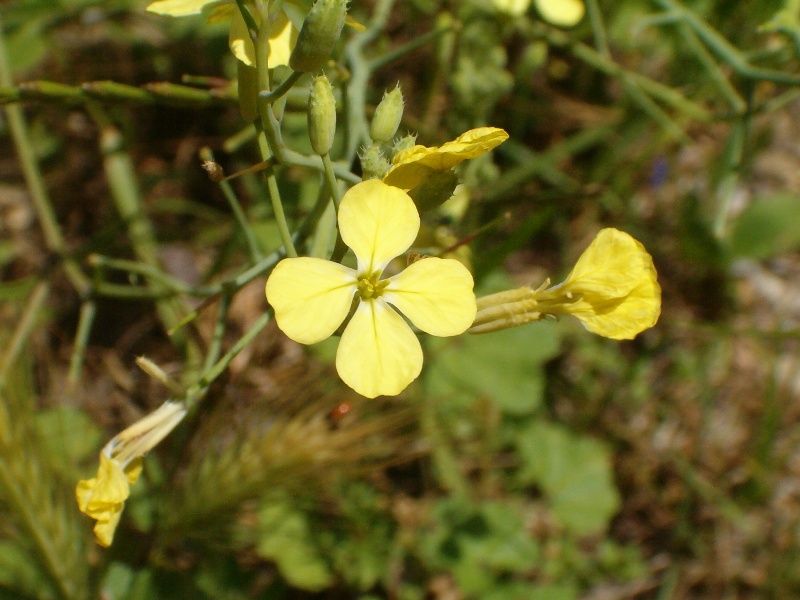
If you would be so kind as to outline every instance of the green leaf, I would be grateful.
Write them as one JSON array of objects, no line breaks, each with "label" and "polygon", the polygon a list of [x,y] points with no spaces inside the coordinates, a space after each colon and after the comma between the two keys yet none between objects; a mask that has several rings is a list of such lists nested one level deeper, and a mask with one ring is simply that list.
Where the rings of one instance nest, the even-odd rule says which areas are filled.
[{"label": "green leaf", "polygon": [[425,376],[431,394],[442,397],[447,397],[464,406],[471,405],[476,396],[484,396],[492,399],[506,413],[517,415],[534,413],[541,404],[545,380],[542,365],[558,354],[560,347],[560,329],[556,323],[536,323],[528,325],[482,335],[465,335],[455,339],[432,338],[430,346],[433,358]]},{"label": "green leaf", "polygon": [[259,512],[259,522],[262,533],[256,547],[258,554],[263,557],[274,561],[284,578],[295,587],[311,591],[319,591],[331,585],[333,581],[333,575],[329,567],[312,542],[311,530],[305,513],[295,509],[286,502],[265,505]]},{"label": "green leaf", "polygon": [[84,471],[77,466],[96,452],[102,440],[102,434],[100,430],[88,416],[82,410],[72,407],[63,406],[42,411],[36,415],[37,423],[42,445],[46,451],[46,455],[54,458],[54,467],[68,480],[77,480]]},{"label": "green leaf", "polygon": [[789,194],[780,194],[768,198],[758,199],[737,216],[732,226],[729,242],[729,247],[733,256],[760,259],[771,257],[800,247],[800,196]]},{"label": "green leaf", "polygon": [[541,488],[550,501],[553,511],[566,528],[579,535],[595,533],[604,529],[619,507],[620,499],[613,482],[609,451],[596,440],[574,434],[560,426],[541,421],[532,423],[521,432],[517,438],[518,453],[524,462],[517,476],[522,484],[534,484]]}]

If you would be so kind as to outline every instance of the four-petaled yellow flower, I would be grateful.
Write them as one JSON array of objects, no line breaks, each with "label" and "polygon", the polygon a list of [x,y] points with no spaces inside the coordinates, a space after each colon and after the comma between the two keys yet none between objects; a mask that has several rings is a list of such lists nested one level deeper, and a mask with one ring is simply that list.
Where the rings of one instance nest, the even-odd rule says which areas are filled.
[{"label": "four-petaled yellow flower", "polygon": [[[158,0],[149,5],[145,10],[158,14],[178,17],[201,14],[209,6],[208,22],[216,22],[230,18],[229,47],[237,59],[250,66],[255,66],[255,47],[241,13],[233,0],[220,2],[216,0]],[[294,23],[290,18],[291,6],[286,10],[278,11],[275,20],[269,24],[269,48],[268,67],[273,68],[289,64],[289,59],[299,32],[299,26],[302,22],[302,12],[294,16]],[[257,26],[261,25],[258,11],[251,11]],[[289,0],[290,4],[296,4],[307,9],[303,4]]]},{"label": "four-petaled yellow flower", "polygon": [[505,141],[509,136],[503,129],[491,127],[483,127],[468,131],[457,138],[438,147],[428,147],[417,145],[399,152],[394,156],[391,167],[382,178],[384,183],[407,191],[415,188],[434,174],[446,171],[456,166],[465,160],[475,158],[490,151]]},{"label": "four-petaled yellow flower", "polygon": [[188,412],[184,402],[167,401],[155,411],[136,422],[114,437],[100,452],[100,462],[96,477],[79,481],[76,490],[76,497],[80,511],[97,521],[94,528],[94,533],[99,544],[105,547],[110,546],[127,499],[130,493],[130,485],[136,482],[142,470],[141,457],[167,436]]},{"label": "four-petaled yellow flower", "polygon": [[401,190],[375,179],[354,185],[342,198],[338,218],[340,235],[357,257],[357,270],[326,260],[305,257],[284,259],[275,268],[266,284],[267,299],[274,309],[278,326],[290,338],[303,344],[312,344],[330,337],[346,319],[355,302],[355,310],[341,337],[336,358],[337,371],[345,383],[366,397],[399,394],[420,374],[423,360],[421,346],[415,334],[398,312],[403,314],[420,330],[436,336],[452,336],[464,332],[474,320],[476,309],[472,276],[462,264],[454,260],[431,257],[420,259],[398,274],[385,279],[381,278],[389,262],[406,251],[414,241],[420,226],[419,215],[410,197]]},{"label": "four-petaled yellow flower", "polygon": [[655,325],[660,314],[661,293],[652,259],[640,242],[626,233],[612,228],[607,228],[600,231],[588,248],[583,253],[564,283],[548,288],[548,281],[538,289],[526,287],[505,291],[478,299],[478,312],[470,333],[485,333],[523,324],[552,315],[571,315],[579,319],[590,332],[613,339],[632,339],[640,332]]}]

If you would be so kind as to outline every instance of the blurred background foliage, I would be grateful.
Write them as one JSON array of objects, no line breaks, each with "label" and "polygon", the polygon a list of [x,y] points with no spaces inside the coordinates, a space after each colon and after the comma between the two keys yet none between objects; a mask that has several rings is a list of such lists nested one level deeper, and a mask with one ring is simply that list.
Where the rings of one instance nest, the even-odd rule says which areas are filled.
[{"label": "blurred background foliage", "polygon": [[[337,383],[325,343],[306,354],[270,326],[238,354],[195,413],[146,459],[145,477],[134,487],[112,549],[97,548],[72,496],[76,480],[91,472],[103,441],[162,402],[168,393],[136,368],[134,357],[144,354],[178,376],[181,356],[160,324],[152,297],[133,299],[91,289],[89,255],[136,259],[124,203],[111,200],[136,189],[158,244],[152,250],[168,274],[192,286],[208,285],[247,268],[247,244],[219,190],[201,170],[197,152],[208,145],[230,173],[260,160],[233,98],[236,69],[224,26],[148,15],[141,0],[16,0],[0,7],[5,52],[0,101],[24,109],[30,147],[50,196],[61,247],[43,232],[8,111],[0,121],[0,338],[6,351],[0,365],[0,590],[3,599],[271,598],[449,599],[796,598],[800,593],[800,386],[798,356],[800,209],[800,8],[796,1],[664,0],[587,0],[587,15],[574,29],[560,30],[539,19],[534,6],[520,19],[501,14],[490,0],[413,0],[395,3],[373,55],[412,45],[376,72],[366,92],[369,107],[399,81],[407,103],[403,128],[433,146],[477,125],[504,127],[512,139],[462,171],[470,204],[426,223],[432,244],[446,247],[494,222],[471,242],[468,254],[481,292],[563,277],[599,228],[612,225],[635,235],[654,256],[664,294],[661,322],[632,342],[617,343],[591,336],[573,322],[539,323],[487,336],[424,340],[428,357],[422,379],[398,399],[365,402]],[[261,179],[243,176],[234,183],[263,250],[281,245]],[[241,289],[229,306],[222,342],[228,348],[265,312],[262,277]],[[300,218],[313,204],[320,182],[298,168],[280,175],[290,218]],[[291,94],[283,131],[289,147],[307,149],[303,96]],[[212,339],[216,312],[201,308],[188,335]],[[375,2],[352,2],[351,14],[367,23]],[[142,276],[117,270],[102,283],[132,284]],[[195,93],[142,86],[156,82],[186,83]],[[105,80],[137,87],[121,91],[81,85]],[[81,327],[88,296],[95,311],[90,332]],[[340,63],[329,70],[331,80],[346,81],[350,74]]]}]

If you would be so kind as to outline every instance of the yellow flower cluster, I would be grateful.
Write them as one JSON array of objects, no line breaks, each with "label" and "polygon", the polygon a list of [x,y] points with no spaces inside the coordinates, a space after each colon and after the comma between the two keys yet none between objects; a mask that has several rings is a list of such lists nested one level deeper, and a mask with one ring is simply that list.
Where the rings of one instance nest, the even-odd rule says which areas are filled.
[{"label": "yellow flower cluster", "polygon": [[570,315],[579,319],[590,332],[613,339],[631,339],[642,331],[655,325],[660,314],[661,304],[661,293],[652,259],[642,245],[628,234],[613,228],[602,229],[581,256],[565,281],[547,289],[547,283],[538,289],[526,287],[485,296],[478,300],[478,312],[471,333],[484,333],[519,325],[549,316]]},{"label": "yellow flower cluster", "polygon": [[79,508],[83,513],[96,520],[94,531],[98,543],[106,548],[112,544],[114,534],[130,492],[130,486],[136,482],[142,471],[141,457],[156,445],[173,430],[186,414],[186,406],[181,402],[168,401],[155,411],[135,423],[113,438],[101,451],[99,465],[96,477],[78,482],[76,496]]}]

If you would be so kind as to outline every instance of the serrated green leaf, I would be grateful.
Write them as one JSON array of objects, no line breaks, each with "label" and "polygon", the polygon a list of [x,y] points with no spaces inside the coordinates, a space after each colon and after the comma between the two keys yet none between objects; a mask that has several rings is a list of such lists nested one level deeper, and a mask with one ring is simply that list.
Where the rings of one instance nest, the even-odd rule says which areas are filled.
[{"label": "serrated green leaf", "polygon": [[618,510],[620,503],[619,496],[613,482],[609,451],[602,444],[590,438],[576,435],[557,425],[540,421],[532,424],[520,432],[517,442],[518,452],[524,463],[518,473],[519,481],[525,484],[534,484],[540,487],[550,501],[553,511],[567,528],[579,535],[595,533],[606,527],[610,519]]},{"label": "serrated green leaf", "polygon": [[729,248],[733,256],[760,259],[771,257],[800,247],[800,196],[789,194],[781,194],[768,198],[760,199],[754,202],[735,218],[733,223],[729,240]]}]

